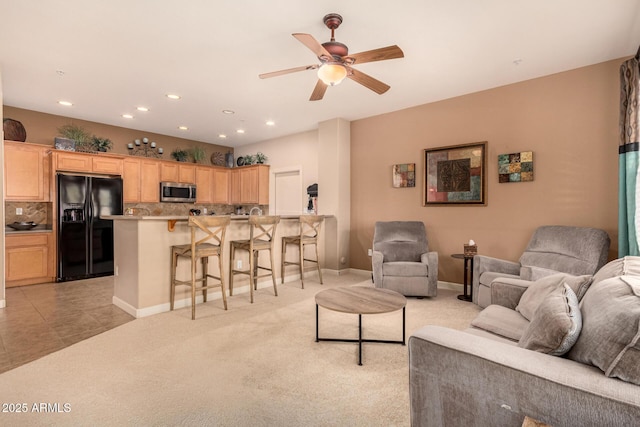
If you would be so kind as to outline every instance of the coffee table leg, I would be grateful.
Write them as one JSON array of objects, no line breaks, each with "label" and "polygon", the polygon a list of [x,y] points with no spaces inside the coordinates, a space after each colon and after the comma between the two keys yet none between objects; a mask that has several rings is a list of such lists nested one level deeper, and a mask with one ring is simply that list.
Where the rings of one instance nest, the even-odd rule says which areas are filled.
[{"label": "coffee table leg", "polygon": [[319,329],[318,325],[319,319],[318,313],[319,307],[318,309],[318,304],[316,304],[316,342],[319,342]]},{"label": "coffee table leg", "polygon": [[362,366],[362,315],[358,313],[359,323],[359,340],[358,338],[359,346],[359,361],[358,365]]}]

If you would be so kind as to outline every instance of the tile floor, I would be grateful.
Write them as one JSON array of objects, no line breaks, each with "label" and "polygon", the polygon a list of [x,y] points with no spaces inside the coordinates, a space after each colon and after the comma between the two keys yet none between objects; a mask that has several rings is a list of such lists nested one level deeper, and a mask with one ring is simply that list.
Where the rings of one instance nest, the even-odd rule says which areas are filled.
[{"label": "tile floor", "polygon": [[57,283],[50,283],[6,289],[6,307],[0,310],[0,373],[4,372],[135,319],[112,304],[113,288],[113,277],[105,277],[85,280]]}]

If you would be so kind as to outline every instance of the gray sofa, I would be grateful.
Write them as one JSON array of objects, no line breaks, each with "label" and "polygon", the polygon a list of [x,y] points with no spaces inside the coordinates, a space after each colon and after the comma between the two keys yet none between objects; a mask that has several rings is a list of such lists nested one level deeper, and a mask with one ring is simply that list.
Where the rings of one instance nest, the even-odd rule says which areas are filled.
[{"label": "gray sofa", "polygon": [[520,426],[526,416],[553,426],[630,426],[640,424],[640,257],[626,257],[608,263],[593,276],[551,275],[532,282],[511,278],[495,279],[491,287],[491,304],[479,313],[469,329],[461,331],[435,326],[427,326],[413,333],[409,339],[411,426]]},{"label": "gray sofa", "polygon": [[552,225],[538,227],[533,234],[518,262],[514,262],[481,255],[474,256],[473,271],[473,302],[484,308],[490,304],[491,282],[497,277],[509,277],[532,281],[555,273],[562,272],[577,275],[593,274],[607,262],[610,243],[610,238],[604,230],[587,227],[580,227]]},{"label": "gray sofa", "polygon": [[429,249],[424,223],[417,221],[380,221],[375,224],[373,241],[372,262],[373,279],[375,287],[393,290],[407,296],[437,296],[438,268],[438,253]]}]

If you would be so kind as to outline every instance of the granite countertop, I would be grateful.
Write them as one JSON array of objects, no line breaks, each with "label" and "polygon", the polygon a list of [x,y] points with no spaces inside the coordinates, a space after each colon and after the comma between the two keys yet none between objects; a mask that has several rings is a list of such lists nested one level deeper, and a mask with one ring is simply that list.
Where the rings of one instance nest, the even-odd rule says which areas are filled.
[{"label": "granite countertop", "polygon": [[7,226],[5,226],[5,234],[18,234],[39,233],[43,233],[51,232],[52,230],[52,225],[50,224],[38,224],[37,226],[31,229],[27,230],[16,230]]},{"label": "granite countertop", "polygon": [[[105,215],[100,218],[106,219],[117,220],[176,220],[180,221],[181,220],[186,221],[190,217],[187,215],[182,216],[178,215],[161,215],[157,216],[137,215]],[[231,220],[247,220],[250,215],[231,215]],[[280,215],[281,219],[298,219],[305,214],[301,214],[299,215]],[[334,216],[332,215],[323,215],[326,218]]]}]

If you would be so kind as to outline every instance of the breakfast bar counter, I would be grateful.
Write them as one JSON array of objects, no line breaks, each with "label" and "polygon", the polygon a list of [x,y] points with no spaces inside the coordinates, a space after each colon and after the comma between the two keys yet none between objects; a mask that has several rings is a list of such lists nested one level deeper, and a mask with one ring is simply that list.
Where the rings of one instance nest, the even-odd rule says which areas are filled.
[{"label": "breakfast bar counter", "polygon": [[[154,216],[114,215],[103,217],[114,221],[114,290],[113,303],[133,316],[138,318],[162,312],[169,311],[171,262],[171,246],[190,243],[190,231],[188,225],[188,216]],[[249,238],[248,215],[231,215],[231,222],[226,231],[223,262],[224,274],[227,285],[229,274],[229,241]],[[281,220],[277,227],[274,245],[275,270],[279,284],[281,275],[280,266],[282,237],[299,234],[299,215],[280,215]],[[240,277],[234,280],[234,296],[228,300],[231,310],[235,298],[248,298],[249,286],[248,278]],[[188,287],[177,287],[176,292],[176,308],[190,305],[190,293]],[[325,216],[325,222],[320,231],[318,247],[321,266],[324,265],[325,230],[328,220],[335,220],[335,216]],[[185,278],[189,276],[189,263],[182,259],[177,266],[177,276]],[[295,280],[299,279],[299,272],[294,267],[286,270],[286,279]],[[260,254],[260,265],[268,265],[268,253]],[[221,298],[220,292],[210,292],[209,299],[213,300]],[[272,286],[271,281],[258,282],[258,287]],[[243,254],[242,263],[248,263],[248,254]],[[217,262],[209,264],[217,273]],[[203,300],[200,295],[198,301]]]}]

